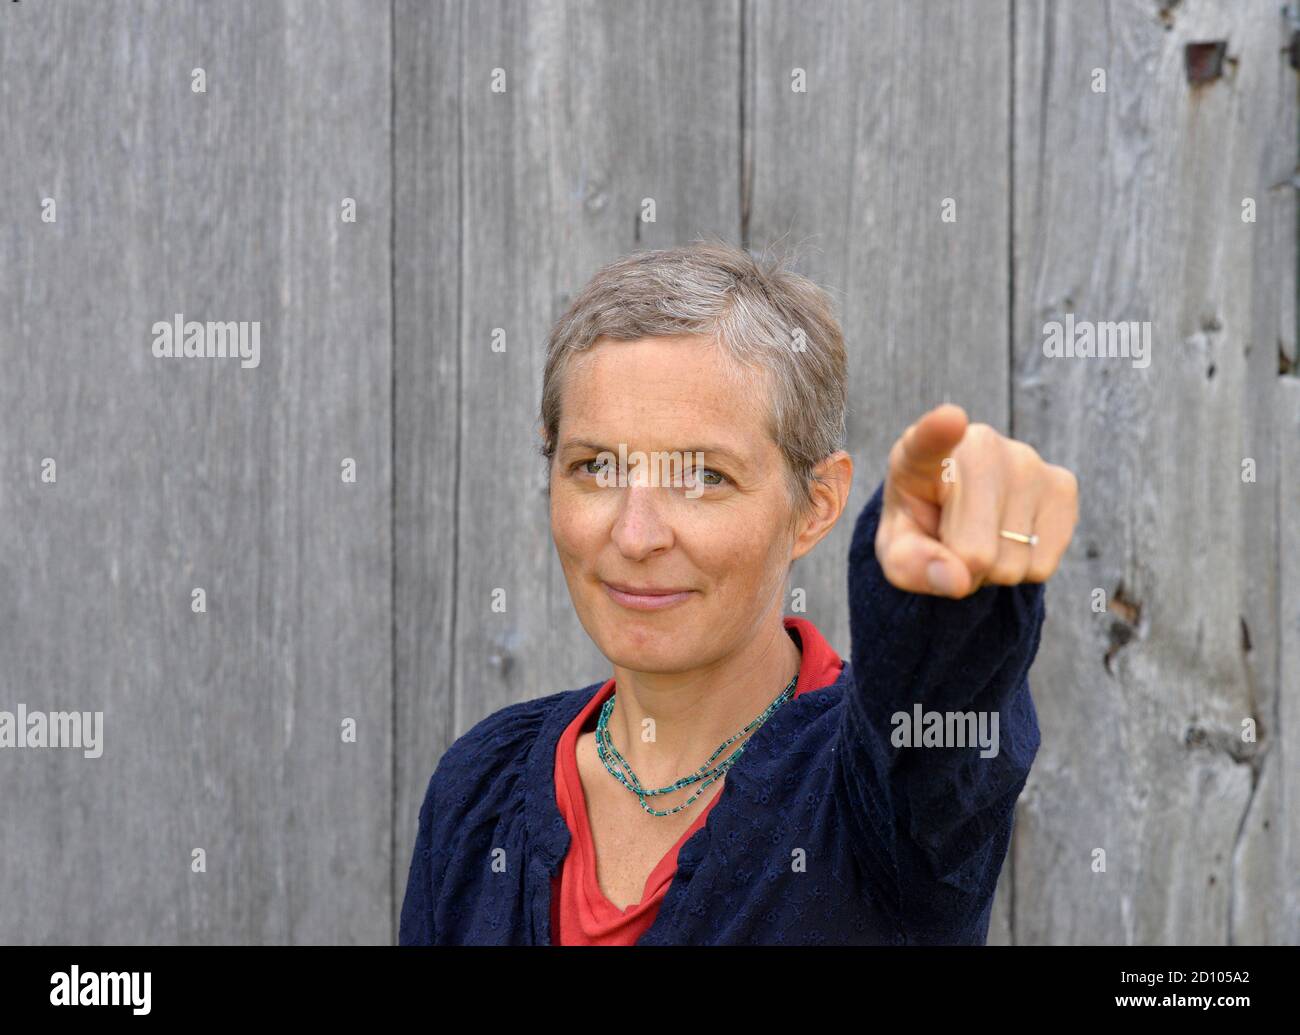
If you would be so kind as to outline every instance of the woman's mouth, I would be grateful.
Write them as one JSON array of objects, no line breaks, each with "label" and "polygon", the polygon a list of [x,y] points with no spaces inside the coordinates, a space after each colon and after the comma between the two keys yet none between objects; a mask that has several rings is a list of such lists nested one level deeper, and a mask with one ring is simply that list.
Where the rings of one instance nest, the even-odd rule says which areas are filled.
[{"label": "woman's mouth", "polygon": [[636,610],[658,610],[673,606],[689,598],[693,591],[688,589],[643,587],[602,582],[603,587],[610,598],[622,606]]}]

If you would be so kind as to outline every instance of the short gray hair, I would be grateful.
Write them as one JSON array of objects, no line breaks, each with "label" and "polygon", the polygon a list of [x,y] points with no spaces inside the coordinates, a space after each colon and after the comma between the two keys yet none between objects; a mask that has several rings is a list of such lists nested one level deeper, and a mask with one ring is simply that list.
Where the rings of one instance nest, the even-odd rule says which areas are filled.
[{"label": "short gray hair", "polygon": [[768,387],[766,426],[786,461],[787,486],[796,516],[808,510],[815,465],[845,445],[846,375],[844,338],[827,293],[809,279],[787,268],[785,257],[759,257],[719,240],[698,240],[683,247],[635,252],[614,260],[597,271],[554,325],[548,337],[539,416],[545,437],[541,452],[550,464],[556,450],[563,391],[574,368],[574,359],[604,337],[616,340],[702,334],[718,345],[726,369],[742,384],[755,372]]}]

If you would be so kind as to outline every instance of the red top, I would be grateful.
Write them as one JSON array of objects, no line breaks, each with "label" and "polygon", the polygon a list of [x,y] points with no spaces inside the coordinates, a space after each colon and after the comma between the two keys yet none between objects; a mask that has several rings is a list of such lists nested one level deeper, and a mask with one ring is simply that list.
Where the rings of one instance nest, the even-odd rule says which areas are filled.
[{"label": "red top", "polygon": [[[715,794],[647,878],[640,901],[620,910],[600,890],[596,876],[595,852],[577,763],[576,746],[579,735],[589,722],[594,727],[599,709],[613,693],[616,685],[611,677],[568,726],[558,741],[555,764],[557,805],[571,835],[570,845],[560,870],[552,881],[552,945],[633,945],[652,925],[675,873],[680,847],[706,822],[708,814],[727,789]],[[802,654],[794,697],[834,683],[844,663],[809,620],[786,615],[783,626],[795,632]]]}]

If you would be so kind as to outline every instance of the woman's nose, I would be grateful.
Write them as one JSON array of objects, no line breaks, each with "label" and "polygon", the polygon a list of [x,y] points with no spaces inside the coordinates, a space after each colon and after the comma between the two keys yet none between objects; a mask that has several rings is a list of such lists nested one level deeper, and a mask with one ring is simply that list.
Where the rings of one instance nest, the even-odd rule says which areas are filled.
[{"label": "woman's nose", "polygon": [[655,485],[630,484],[617,490],[622,494],[619,513],[611,533],[612,539],[626,557],[635,559],[669,547],[673,542],[672,528],[661,511],[671,491]]}]

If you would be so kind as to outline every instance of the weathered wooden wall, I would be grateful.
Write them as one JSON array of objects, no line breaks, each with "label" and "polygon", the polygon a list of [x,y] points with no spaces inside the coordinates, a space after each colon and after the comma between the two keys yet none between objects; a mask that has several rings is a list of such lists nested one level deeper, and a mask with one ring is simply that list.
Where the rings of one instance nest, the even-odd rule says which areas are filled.
[{"label": "weathered wooden wall", "polygon": [[[103,710],[105,751],[95,760],[64,750],[0,750],[0,942],[383,942],[390,939],[392,796],[391,559],[390,23],[387,5],[287,3],[159,3],[4,4],[0,12],[0,171],[5,218],[0,299],[0,452],[4,603],[0,631],[1,708]],[[155,359],[150,327],[179,313],[192,320],[261,321],[261,365],[246,369],[230,359]],[[357,223],[340,221],[342,198],[358,199]],[[57,461],[55,484],[38,479],[43,457]],[[190,610],[194,587],[207,591],[207,614]],[[357,721],[357,743],[340,743],[344,719]],[[206,70],[207,93],[191,92],[193,68]],[[42,198],[54,198],[56,223],[40,221]],[[342,459],[356,459],[356,483],[341,480]],[[206,852],[206,873],[191,873],[193,850]]]},{"label": "weathered wooden wall", "polygon": [[[1103,19],[1074,4],[1017,3],[1015,25],[1013,411],[1016,433],[1077,473],[1081,486],[1080,532],[1049,599],[1050,618],[1034,673],[1045,744],[1022,799],[1014,851],[1015,937],[1021,941],[1149,943],[1300,942],[1300,769],[1283,732],[1300,707],[1300,682],[1280,671],[1280,651],[1300,638],[1295,599],[1281,597],[1280,559],[1294,553],[1296,525],[1280,525],[1279,493],[1296,480],[1282,445],[1295,434],[1296,401],[1295,344],[1296,75],[1283,51],[1289,32],[1275,4],[1222,2],[1177,4],[1163,25],[1150,4],[1110,4]],[[1046,359],[1042,350],[1042,325],[1069,312],[1091,321],[1150,321],[1153,350],[1145,370],[1121,359]],[[1222,78],[1189,85],[1183,59],[1188,42],[1228,41]],[[1087,598],[1099,588],[1111,604],[1104,614],[1091,613]],[[1106,71],[1106,93],[1091,92],[1094,68]],[[1256,722],[1258,742],[1242,742],[1245,719]],[[1246,198],[1256,202],[1257,222],[1242,221]],[[1096,849],[1105,851],[1105,873],[1090,869]],[[1242,480],[1247,458],[1256,463],[1256,481]]]},{"label": "weathered wooden wall", "polygon": [[[546,329],[593,271],[615,255],[715,233],[757,249],[782,239],[837,299],[851,352],[854,515],[881,476],[887,447],[908,420],[946,398],[1078,472],[1084,496],[1076,543],[1048,595],[1048,628],[1031,678],[1044,735],[995,907],[990,942],[1300,942],[1300,550],[1300,390],[1294,364],[1296,83],[1276,2],[1107,3],[700,2],[248,3],[4,5],[0,13],[0,180],[8,210],[0,250],[0,517],[5,521],[2,707],[104,709],[107,749],[97,761],[64,752],[0,752],[0,883],[0,941],[385,942],[394,938],[419,805],[435,761],[455,737],[506,703],[603,679],[607,666],[576,621],[550,540],[535,422]],[[179,311],[193,319],[262,320],[262,364],[152,358],[149,327]],[[1043,357],[1041,324],[1070,310],[1080,319],[1152,321],[1152,366]],[[845,655],[847,519],[794,573],[811,617]],[[1185,42],[1226,38],[1232,60],[1219,80],[1190,88],[1182,64]],[[1258,720],[1259,744],[1240,744],[1241,718]],[[208,589],[208,614],[191,613],[192,587]],[[206,68],[207,94],[190,92],[190,69]],[[58,460],[57,484],[38,479],[45,456]],[[192,849],[207,849],[207,874],[190,873]],[[58,222],[40,222],[45,196],[57,199]],[[340,221],[342,198],[357,199],[357,222]],[[1257,460],[1257,482],[1241,483],[1242,458]],[[339,743],[345,719],[357,720],[357,743]],[[643,198],[655,199],[656,223],[639,222]],[[1240,221],[1245,196],[1259,205],[1255,224]]]}]

